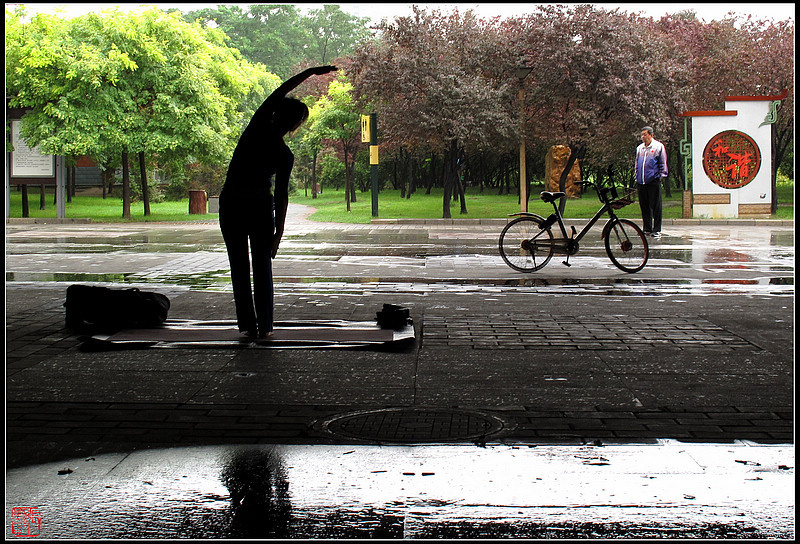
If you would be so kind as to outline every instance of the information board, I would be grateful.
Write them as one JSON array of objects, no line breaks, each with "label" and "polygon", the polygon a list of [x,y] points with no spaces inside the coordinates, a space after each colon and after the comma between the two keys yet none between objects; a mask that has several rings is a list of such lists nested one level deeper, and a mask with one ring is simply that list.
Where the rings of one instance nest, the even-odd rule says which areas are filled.
[{"label": "information board", "polygon": [[34,178],[55,178],[55,156],[42,154],[38,147],[34,148],[30,148],[20,136],[20,121],[15,120],[11,122],[11,137],[13,148],[10,161],[11,170],[10,175],[13,179],[15,177]]}]

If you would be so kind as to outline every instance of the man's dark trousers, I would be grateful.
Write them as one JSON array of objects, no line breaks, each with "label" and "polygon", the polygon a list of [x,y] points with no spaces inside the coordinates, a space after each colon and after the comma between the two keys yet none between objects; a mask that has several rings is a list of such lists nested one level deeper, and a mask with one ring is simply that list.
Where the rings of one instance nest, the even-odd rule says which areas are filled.
[{"label": "man's dark trousers", "polygon": [[643,224],[643,229],[646,233],[657,232],[661,232],[662,212],[661,179],[643,184],[637,184],[638,194],[642,216]]}]

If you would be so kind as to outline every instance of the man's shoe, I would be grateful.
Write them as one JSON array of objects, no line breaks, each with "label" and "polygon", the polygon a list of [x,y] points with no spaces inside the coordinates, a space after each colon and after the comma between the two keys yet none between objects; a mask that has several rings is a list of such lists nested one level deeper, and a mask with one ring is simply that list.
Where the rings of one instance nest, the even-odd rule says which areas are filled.
[{"label": "man's shoe", "polygon": [[653,232],[652,235],[653,238],[656,239],[660,239],[661,237],[661,233],[659,232]]}]

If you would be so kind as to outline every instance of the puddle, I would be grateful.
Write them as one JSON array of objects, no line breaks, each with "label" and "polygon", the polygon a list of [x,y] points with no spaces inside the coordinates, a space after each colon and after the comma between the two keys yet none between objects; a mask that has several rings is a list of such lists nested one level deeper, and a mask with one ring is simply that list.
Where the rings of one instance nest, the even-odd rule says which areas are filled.
[{"label": "puddle", "polygon": [[[609,269],[616,271],[609,262],[598,235],[587,238],[579,253],[569,261],[574,267],[569,275],[556,258],[541,274],[516,274],[504,265],[497,251],[497,233],[489,227],[451,229],[423,227],[400,230],[373,226],[302,225],[286,237],[276,265],[276,284],[304,292],[355,294],[368,290],[382,293],[398,289],[413,293],[485,291],[488,295],[546,290],[550,293],[626,296],[652,296],[730,294],[793,296],[794,231],[787,228],[676,228],[652,246],[647,269],[637,277],[607,277]],[[99,227],[11,231],[7,239],[7,282],[97,282],[127,284],[136,283],[185,286],[194,290],[231,291],[224,245],[217,227],[172,225],[140,227]],[[127,262],[136,273],[98,273],[104,270],[125,271]],[[570,276],[606,276],[598,279],[563,277]],[[641,275],[659,276],[657,280],[641,279]],[[144,253],[153,266],[146,268]]]},{"label": "puddle", "polygon": [[606,446],[390,446],[220,446],[137,451],[70,460],[7,471],[7,502],[36,509],[42,538],[97,539],[144,538],[403,538],[793,538],[794,467],[781,464],[782,470],[758,473],[759,481],[753,480],[756,468],[793,461],[793,446],[757,446],[666,443],[650,445]]},{"label": "puddle", "polygon": [[[591,279],[569,278],[534,278],[527,276],[517,279],[473,279],[461,281],[441,280],[427,278],[412,282],[397,281],[393,278],[367,277],[282,277],[275,277],[276,296],[287,294],[332,294],[361,296],[367,293],[409,293],[466,294],[478,292],[497,295],[522,293],[529,293],[532,289],[545,290],[551,294],[572,294],[626,296],[652,296],[738,294],[780,296],[794,296],[794,278],[788,276],[745,279],[729,279],[719,278],[686,280],[666,279],[652,280],[628,278],[607,278]],[[86,273],[6,272],[6,283],[39,282],[145,284],[183,286],[195,291],[232,292],[229,270],[219,270],[192,274],[163,274],[155,275]]]}]

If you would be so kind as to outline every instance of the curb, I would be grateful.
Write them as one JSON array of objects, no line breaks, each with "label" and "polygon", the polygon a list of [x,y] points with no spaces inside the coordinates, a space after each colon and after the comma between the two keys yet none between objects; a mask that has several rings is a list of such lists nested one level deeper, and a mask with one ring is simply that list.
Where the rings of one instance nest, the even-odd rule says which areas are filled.
[{"label": "curb", "polygon": [[90,218],[6,218],[6,223],[9,224],[88,224],[94,221]]},{"label": "curb", "polygon": [[[662,225],[685,226],[701,225],[718,226],[769,226],[794,227],[794,220],[743,218],[734,219],[662,219]],[[372,219],[370,224],[381,225],[417,225],[440,226],[495,226],[507,224],[512,218],[507,219],[497,218],[471,219]],[[567,218],[563,219],[566,225],[574,223],[587,223],[591,218]],[[635,217],[633,221],[641,220]],[[602,219],[598,223],[602,223]]]}]

